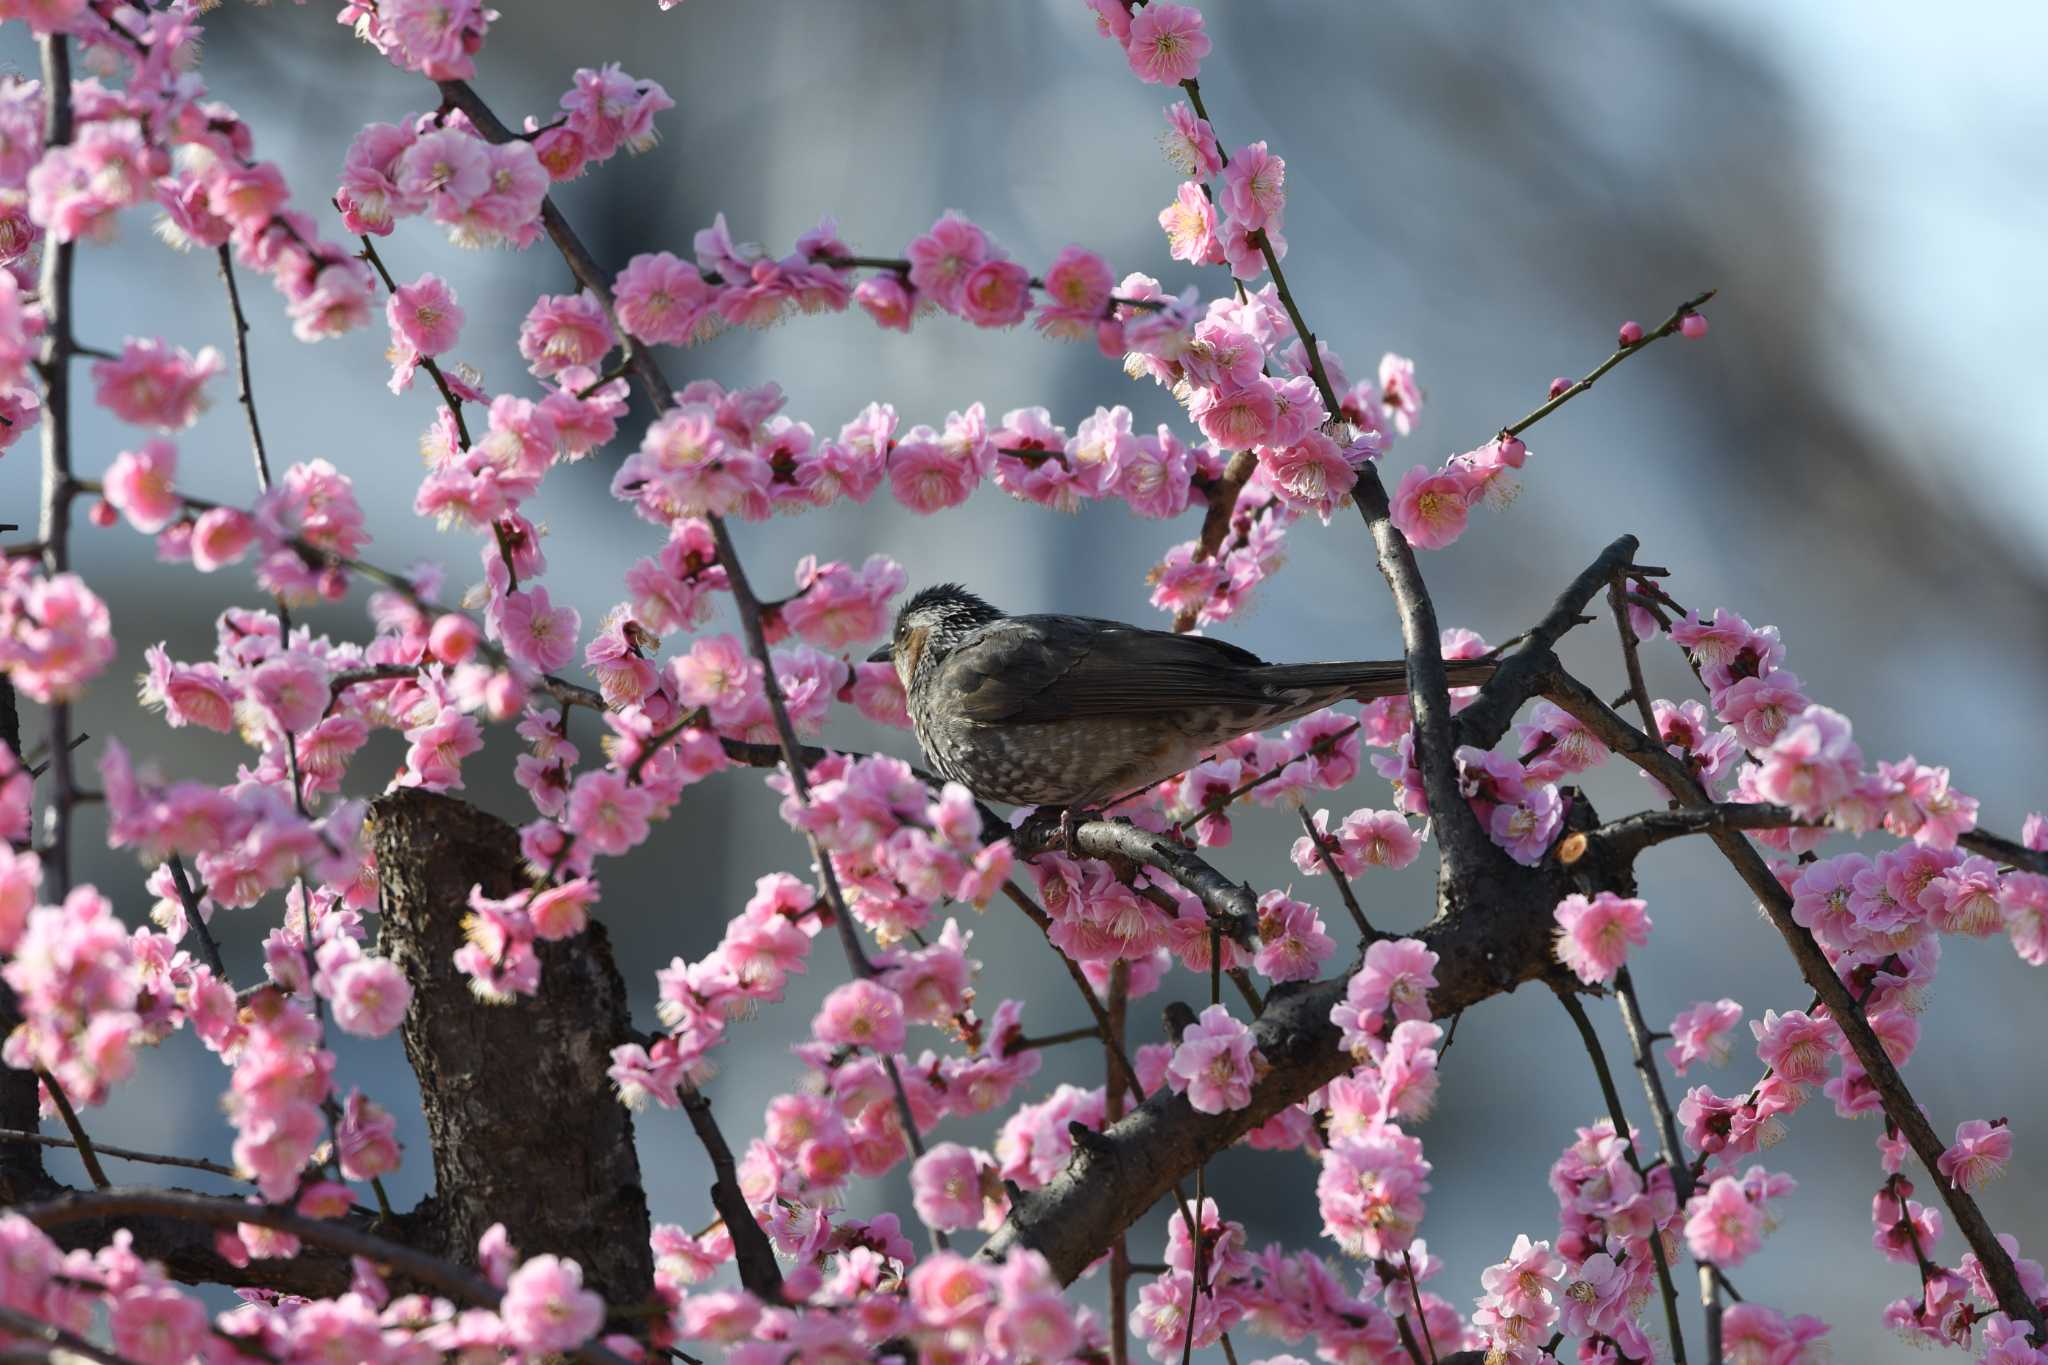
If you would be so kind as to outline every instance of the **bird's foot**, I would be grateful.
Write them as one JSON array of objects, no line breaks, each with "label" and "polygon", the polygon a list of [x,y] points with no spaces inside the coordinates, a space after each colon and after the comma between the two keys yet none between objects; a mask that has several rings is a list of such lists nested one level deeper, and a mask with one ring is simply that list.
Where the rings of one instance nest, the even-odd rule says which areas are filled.
[{"label": "bird's foot", "polygon": [[1071,806],[1061,809],[1060,828],[1061,844],[1070,856],[1077,853],[1075,829],[1075,809]]}]

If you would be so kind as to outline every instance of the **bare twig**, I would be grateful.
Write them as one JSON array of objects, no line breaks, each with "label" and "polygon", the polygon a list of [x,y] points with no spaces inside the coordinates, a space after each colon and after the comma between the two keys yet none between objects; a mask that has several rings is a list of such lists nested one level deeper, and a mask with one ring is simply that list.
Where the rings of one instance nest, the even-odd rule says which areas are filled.
[{"label": "bare twig", "polygon": [[[11,1307],[0,1306],[0,1335],[38,1343],[19,1359],[53,1362],[79,1360],[90,1362],[94,1365],[137,1365],[130,1358],[94,1344],[86,1338]],[[10,1359],[12,1355],[0,1356],[0,1360]]]},{"label": "bare twig", "polygon": [[53,1075],[46,1070],[38,1069],[36,1075],[49,1095],[71,1137],[71,1144],[77,1150],[88,1177],[96,1189],[106,1189],[110,1183],[98,1160],[95,1150],[63,1088]]},{"label": "bare twig", "polygon": [[[205,1159],[153,1153],[96,1142],[93,1149],[100,1155],[121,1160],[193,1169],[238,1180],[250,1179],[231,1167]],[[75,1139],[23,1130],[0,1129],[0,1140],[33,1143],[46,1147],[78,1149],[79,1145]]]},{"label": "bare twig", "polygon": [[[70,508],[77,491],[71,464],[70,366],[77,352],[71,307],[75,244],[54,240],[45,245],[39,287],[45,330],[38,365],[44,388],[42,423],[42,479],[39,530],[45,572],[53,576],[69,571]],[[49,737],[53,790],[45,815],[44,864],[54,900],[62,900],[72,888],[71,837],[75,782],[71,759],[71,706],[67,700],[49,706]],[[44,33],[37,38],[42,65],[46,147],[64,146],[73,140],[74,117],[69,43],[62,33]]]},{"label": "bare twig", "polygon": [[1541,405],[1518,421],[1502,429],[1505,435],[1517,436],[1593,386],[1595,382],[1628,357],[1644,349],[1654,341],[1670,335],[1681,327],[1686,316],[1695,312],[1717,295],[1718,289],[1709,289],[1678,306],[1669,317],[1635,343],[1621,347],[1585,376]]},{"label": "bare twig", "polygon": [[202,912],[201,898],[191,883],[180,855],[173,853],[168,860],[174,886],[179,896],[187,923],[200,945],[204,958],[217,979],[225,983],[229,980],[221,953]]},{"label": "bare twig", "polygon": [[234,347],[238,370],[238,401],[243,408],[249,430],[259,489],[268,492],[272,481],[265,445],[253,396],[247,339],[250,330],[241,303],[230,246],[224,242],[218,249],[220,272],[228,294],[234,331]]}]

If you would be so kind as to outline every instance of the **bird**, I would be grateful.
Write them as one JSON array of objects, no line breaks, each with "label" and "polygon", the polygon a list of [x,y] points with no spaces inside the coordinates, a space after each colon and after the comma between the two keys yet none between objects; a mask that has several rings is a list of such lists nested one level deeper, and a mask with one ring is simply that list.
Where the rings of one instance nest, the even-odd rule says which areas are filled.
[{"label": "bird", "polygon": [[[1339,702],[1405,694],[1408,675],[1403,661],[1276,665],[1226,641],[1070,614],[1008,615],[957,583],[944,583],[918,590],[897,612],[889,644],[869,656],[869,662],[890,662],[902,684],[915,735],[931,767],[985,801],[1061,809],[1063,828],[1071,829],[1074,812],[1100,809],[1195,766],[1205,754],[1240,736],[1296,720]],[[1448,662],[1452,685],[1482,683],[1495,667],[1489,659]]]}]

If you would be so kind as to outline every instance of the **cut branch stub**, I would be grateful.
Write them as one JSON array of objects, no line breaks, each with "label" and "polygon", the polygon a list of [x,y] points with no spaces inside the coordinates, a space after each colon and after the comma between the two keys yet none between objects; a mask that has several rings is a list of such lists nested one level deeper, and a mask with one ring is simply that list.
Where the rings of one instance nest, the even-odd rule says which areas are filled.
[{"label": "cut branch stub", "polygon": [[552,1253],[577,1260],[588,1285],[613,1305],[640,1304],[652,1291],[650,1225],[629,1112],[612,1094],[607,1077],[611,1049],[632,1037],[627,995],[603,926],[595,922],[573,939],[538,944],[545,990],[503,1006],[481,1002],[454,963],[472,886],[495,898],[511,895],[523,885],[517,837],[507,824],[456,799],[405,789],[380,798],[372,808],[382,899],[384,949],[406,974],[414,993],[402,1030],[406,1053],[417,1077],[433,1156],[436,1192],[407,1217],[413,1245],[461,1263],[475,1265],[478,1238],[500,1221],[522,1255]]}]

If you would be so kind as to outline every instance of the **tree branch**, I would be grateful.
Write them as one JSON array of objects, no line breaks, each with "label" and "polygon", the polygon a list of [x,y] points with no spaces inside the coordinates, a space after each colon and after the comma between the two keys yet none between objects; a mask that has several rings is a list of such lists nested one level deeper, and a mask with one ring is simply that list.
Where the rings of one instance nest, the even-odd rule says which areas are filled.
[{"label": "tree branch", "polygon": [[[1556,994],[1575,1025],[1592,1063],[1615,1135],[1631,1168],[1647,1187],[1647,1175],[1634,1147],[1633,1129],[1628,1121],[1601,1044],[1588,1016],[1570,986],[1554,982]],[[1685,1348],[1676,1290],[1664,1249],[1661,1230],[1653,1229],[1647,1238],[1654,1260],[1670,1336],[1674,1365],[1685,1365]]]},{"label": "tree branch", "polygon": [[[1123,820],[1082,820],[1073,827],[1073,849],[1091,858],[1125,860],[1158,869],[1202,901],[1210,916],[1235,940],[1248,946],[1257,942],[1258,896],[1247,884],[1233,883],[1190,848],[1167,835],[1153,833]],[[1029,860],[1062,844],[1057,820],[1033,819],[1012,834],[1012,843],[1018,857]]]},{"label": "tree branch", "polygon": [[[1937,1165],[1945,1148],[1854,999],[1811,935],[1792,918],[1790,897],[1758,852],[1736,831],[1718,828],[1707,832],[1752,892],[1787,944],[1802,973],[1847,1038],[1892,1123],[1907,1137],[1969,1246],[1978,1256],[2001,1309],[2014,1319],[2027,1321],[2048,1338],[2041,1310],[2023,1291],[2012,1261],[1972,1197],[1941,1176]],[[1547,690],[1550,699],[1582,722],[1603,742],[1664,784],[1683,805],[1704,806],[1712,801],[1684,764],[1624,720],[1581,683],[1558,670]]]}]

